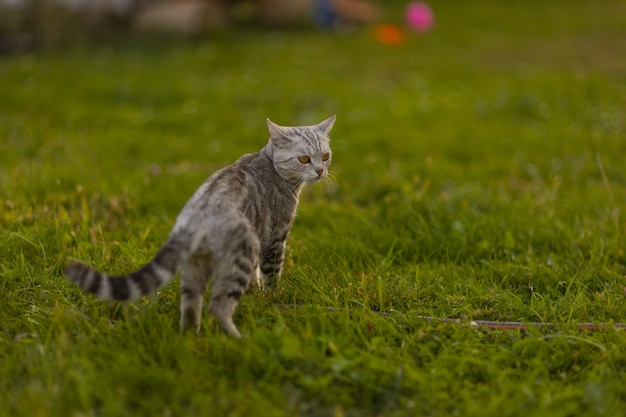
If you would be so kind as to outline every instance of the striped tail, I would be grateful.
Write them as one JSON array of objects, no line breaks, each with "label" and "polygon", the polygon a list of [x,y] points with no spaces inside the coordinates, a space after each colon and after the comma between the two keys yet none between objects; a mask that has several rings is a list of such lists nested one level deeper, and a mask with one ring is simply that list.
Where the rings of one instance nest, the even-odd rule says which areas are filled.
[{"label": "striped tail", "polygon": [[179,244],[171,238],[159,251],[153,260],[136,271],[124,276],[109,276],[78,262],[67,264],[64,271],[68,279],[75,284],[85,293],[92,293],[104,300],[123,301],[133,301],[155,291],[170,282],[185,259],[188,251],[180,248]]}]

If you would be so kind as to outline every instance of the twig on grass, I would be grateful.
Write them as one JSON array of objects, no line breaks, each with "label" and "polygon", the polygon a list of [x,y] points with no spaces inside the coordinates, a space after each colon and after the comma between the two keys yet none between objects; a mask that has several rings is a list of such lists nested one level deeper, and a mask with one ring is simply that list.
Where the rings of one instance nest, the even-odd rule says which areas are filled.
[{"label": "twig on grass", "polygon": [[[606,330],[610,329],[619,330],[626,329],[626,323],[577,323],[573,324],[569,323],[533,322],[505,321],[473,320],[469,320],[446,318],[441,318],[423,315],[416,315],[417,318],[430,322],[455,324],[464,326],[484,328],[492,330],[517,330],[526,331],[530,328],[557,328],[571,326],[579,330],[592,331]],[[306,307],[305,305],[285,304],[276,304],[275,307],[280,310],[300,310]],[[391,312],[368,311],[374,314],[384,317],[389,317],[394,314]],[[340,312],[344,310],[339,308],[325,307],[326,312]]]}]

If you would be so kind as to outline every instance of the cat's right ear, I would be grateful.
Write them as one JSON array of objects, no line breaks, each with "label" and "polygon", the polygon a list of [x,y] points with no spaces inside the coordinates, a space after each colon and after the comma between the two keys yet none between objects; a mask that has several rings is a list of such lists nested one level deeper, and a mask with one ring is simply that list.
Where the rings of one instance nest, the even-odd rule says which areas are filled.
[{"label": "cat's right ear", "polygon": [[336,119],[336,115],[334,115],[323,121],[317,125],[316,126],[323,134],[328,135],[332,128]]},{"label": "cat's right ear", "polygon": [[270,139],[274,146],[280,146],[286,144],[289,140],[287,135],[284,130],[284,128],[280,126],[273,122],[268,118],[267,123],[270,135]]}]

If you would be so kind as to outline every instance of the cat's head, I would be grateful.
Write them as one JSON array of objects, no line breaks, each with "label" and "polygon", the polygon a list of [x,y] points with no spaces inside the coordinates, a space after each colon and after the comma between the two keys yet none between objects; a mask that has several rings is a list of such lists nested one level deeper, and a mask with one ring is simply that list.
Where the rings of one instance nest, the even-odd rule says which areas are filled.
[{"label": "cat's head", "polygon": [[316,125],[310,126],[300,126],[290,127],[280,126],[268,119],[267,121],[270,134],[270,145],[272,149],[272,158],[275,169],[281,177],[292,183],[309,182],[315,182],[326,177],[328,173],[328,168],[332,159],[332,152],[330,148],[330,140],[328,134],[332,128],[335,120],[335,115]]}]

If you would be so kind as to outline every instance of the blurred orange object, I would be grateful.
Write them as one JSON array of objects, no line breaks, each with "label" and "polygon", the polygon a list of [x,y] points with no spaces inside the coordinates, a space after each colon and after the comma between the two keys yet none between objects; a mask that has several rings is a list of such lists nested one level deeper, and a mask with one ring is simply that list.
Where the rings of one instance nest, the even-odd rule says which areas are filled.
[{"label": "blurred orange object", "polygon": [[381,24],[374,26],[373,31],[374,37],[380,42],[384,44],[393,45],[397,45],[402,43],[405,41],[406,37],[405,31],[397,25],[389,24]]}]

